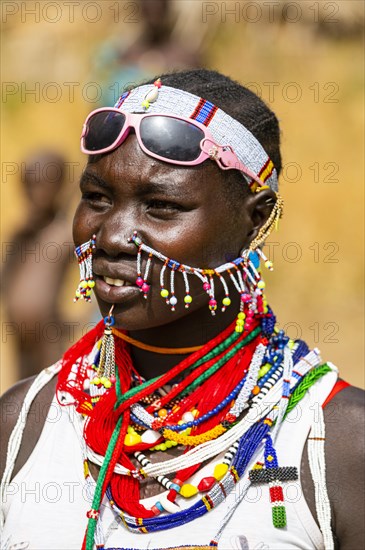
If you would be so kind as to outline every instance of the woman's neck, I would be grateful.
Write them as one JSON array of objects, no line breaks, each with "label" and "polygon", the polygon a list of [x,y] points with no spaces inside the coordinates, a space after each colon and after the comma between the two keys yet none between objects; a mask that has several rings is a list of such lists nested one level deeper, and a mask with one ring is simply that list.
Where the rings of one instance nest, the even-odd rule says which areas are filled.
[{"label": "woman's neck", "polygon": [[[213,317],[207,306],[205,306],[189,315],[168,324],[144,330],[128,332],[131,337],[143,343],[162,348],[187,348],[205,344],[210,340],[222,332],[227,326],[233,322],[236,317],[239,310],[239,296],[237,296],[237,301],[232,300],[231,306],[223,313],[219,312]],[[144,378],[149,379],[163,374],[172,368],[188,355],[187,354],[171,355],[160,354],[155,352],[147,351],[131,345],[131,353],[134,365],[137,370]]]}]

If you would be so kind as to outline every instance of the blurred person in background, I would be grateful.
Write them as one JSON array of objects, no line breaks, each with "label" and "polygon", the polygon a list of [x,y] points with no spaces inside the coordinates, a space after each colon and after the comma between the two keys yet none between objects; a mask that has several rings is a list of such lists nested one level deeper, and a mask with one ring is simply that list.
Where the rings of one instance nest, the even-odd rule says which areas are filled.
[{"label": "blurred person in background", "polygon": [[[201,69],[167,74],[121,94],[117,107],[95,111],[86,118],[80,143],[88,160],[80,182],[81,197],[73,223],[73,235],[81,273],[75,297],[89,301],[94,290],[103,319],[66,352],[60,362],[44,370],[35,380],[26,380],[6,392],[1,401],[3,416],[2,487],[5,548],[93,549],[220,549],[257,548],[350,550],[364,548],[363,392],[340,379],[335,365],[323,361],[317,348],[311,349],[302,339],[291,340],[278,325],[267,300],[263,271],[274,267],[263,251],[265,241],[277,226],[284,207],[277,186],[282,167],[278,117],[252,91],[218,72]],[[282,281],[282,300],[290,300]],[[53,482],[56,499],[46,491]],[[329,488],[336,486],[335,497],[329,498]],[[8,410],[21,410],[20,420]]]},{"label": "blurred person in background", "polygon": [[129,6],[134,8],[130,15],[130,20],[136,27],[133,37],[119,32],[111,36],[98,47],[94,59],[94,65],[91,79],[103,83],[102,105],[109,105],[116,101],[121,91],[135,83],[170,70],[179,70],[201,66],[203,54],[201,49],[206,33],[214,31],[215,25],[201,27],[197,27],[196,22],[197,18],[192,16],[201,10],[199,3],[172,2],[171,0],[140,0]]},{"label": "blurred person in background", "polygon": [[56,360],[63,351],[62,329],[62,321],[59,311],[59,294],[67,269],[70,264],[70,250],[71,235],[65,209],[61,202],[65,186],[66,172],[65,159],[56,152],[43,150],[34,154],[23,162],[21,180],[27,203],[23,223],[9,241],[6,256],[3,260],[1,291],[7,319],[9,335],[13,337],[18,358],[19,378],[26,378],[35,374]]}]

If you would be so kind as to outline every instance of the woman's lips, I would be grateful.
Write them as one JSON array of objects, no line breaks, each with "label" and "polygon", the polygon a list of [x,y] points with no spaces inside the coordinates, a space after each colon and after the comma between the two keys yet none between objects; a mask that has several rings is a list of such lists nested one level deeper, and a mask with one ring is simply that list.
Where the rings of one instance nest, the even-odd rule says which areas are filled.
[{"label": "woman's lips", "polygon": [[95,276],[95,284],[94,291],[100,299],[108,303],[121,303],[134,298],[140,294],[140,290],[139,287],[121,279],[113,279],[109,277]]}]

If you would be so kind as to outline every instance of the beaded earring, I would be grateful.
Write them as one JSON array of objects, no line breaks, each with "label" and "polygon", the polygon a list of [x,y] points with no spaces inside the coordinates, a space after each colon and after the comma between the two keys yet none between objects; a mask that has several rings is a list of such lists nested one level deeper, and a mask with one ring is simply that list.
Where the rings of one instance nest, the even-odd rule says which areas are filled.
[{"label": "beaded earring", "polygon": [[91,302],[91,293],[92,289],[95,285],[95,281],[93,280],[92,265],[92,254],[95,247],[96,240],[96,235],[93,235],[91,239],[79,246],[75,247],[75,254],[78,260],[80,272],[80,281],[75,292],[74,302],[78,301],[81,298],[87,302]]},{"label": "beaded earring", "polygon": [[100,396],[114,384],[116,380],[115,373],[115,351],[114,338],[112,328],[115,323],[114,317],[112,314],[114,308],[114,304],[110,310],[108,315],[104,318],[105,329],[104,327],[104,333],[99,350],[96,356],[93,367],[96,372],[95,376],[90,383],[90,393],[93,401],[97,401]]},{"label": "beaded earring", "polygon": [[[276,194],[277,199],[268,219],[265,223],[260,229],[257,236],[253,240],[250,244],[249,251],[258,251],[259,247],[261,247],[269,236],[274,228],[277,230],[278,226],[279,220],[282,216],[283,212],[283,206],[284,202],[282,198],[279,194]],[[270,264],[272,264],[261,251],[259,253],[264,261],[270,263],[266,267],[270,268]]]}]

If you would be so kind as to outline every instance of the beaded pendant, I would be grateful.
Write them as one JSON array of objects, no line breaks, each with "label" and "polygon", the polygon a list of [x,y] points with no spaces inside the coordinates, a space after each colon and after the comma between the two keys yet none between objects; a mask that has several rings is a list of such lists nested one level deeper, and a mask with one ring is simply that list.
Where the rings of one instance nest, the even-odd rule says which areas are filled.
[{"label": "beaded pendant", "polygon": [[252,484],[265,483],[269,484],[270,499],[272,507],[272,518],[274,527],[281,528],[286,527],[286,513],[282,483],[284,481],[293,481],[298,479],[297,467],[279,467],[276,452],[272,442],[272,438],[269,434],[266,438],[264,455],[265,469],[261,463],[256,463],[255,467],[249,473],[249,478]]}]

